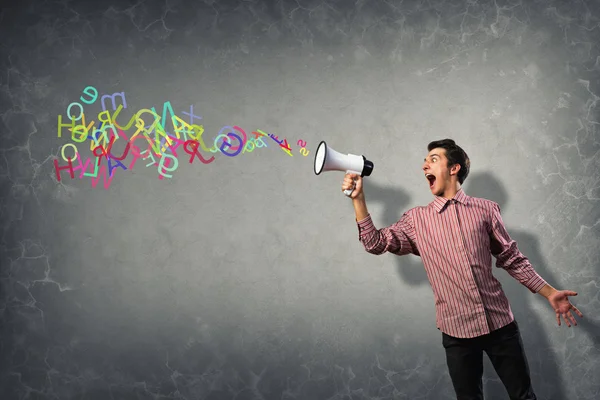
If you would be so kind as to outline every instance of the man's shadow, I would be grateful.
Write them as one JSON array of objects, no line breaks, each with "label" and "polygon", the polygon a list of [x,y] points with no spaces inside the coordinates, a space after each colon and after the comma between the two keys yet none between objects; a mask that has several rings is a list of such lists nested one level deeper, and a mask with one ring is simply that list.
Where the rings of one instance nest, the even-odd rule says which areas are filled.
[{"label": "man's shadow", "polygon": [[[538,316],[531,307],[534,295],[505,271],[500,268],[495,268],[495,258],[493,258],[494,276],[501,282],[521,331],[531,372],[534,389],[539,399],[562,400],[566,398],[563,379],[555,355]],[[365,180],[365,192],[370,200],[382,203],[384,207],[383,216],[385,227],[397,222],[408,207],[410,197],[402,190],[380,186],[369,180]],[[540,252],[538,240],[529,233],[507,227],[508,234],[517,242],[519,250],[527,257],[538,274],[558,290],[563,288],[562,283],[555,278],[544,262],[544,257]],[[504,215],[507,196],[502,184],[490,173],[471,174],[465,183],[463,190],[468,196],[485,198],[497,202]],[[429,284],[421,259],[408,255],[403,257],[393,256],[398,272],[404,281],[411,285]],[[507,393],[487,357],[484,357],[484,390],[486,399],[505,399]],[[591,336],[597,346],[599,327],[594,323],[575,316],[578,321],[578,328],[582,329]],[[554,314],[548,303],[548,317],[554,319]],[[564,288],[576,291],[576,288]]]}]

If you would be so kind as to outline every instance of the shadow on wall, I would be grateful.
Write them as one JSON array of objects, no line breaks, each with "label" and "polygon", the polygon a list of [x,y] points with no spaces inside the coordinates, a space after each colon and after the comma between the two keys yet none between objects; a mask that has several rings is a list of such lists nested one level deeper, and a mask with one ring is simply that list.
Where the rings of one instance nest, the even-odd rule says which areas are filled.
[{"label": "shadow on wall", "polygon": [[[532,301],[535,296],[507,273],[499,268],[493,268],[494,274],[501,283],[510,302],[515,319],[519,322],[532,376],[534,388],[538,397],[551,400],[562,400],[566,398],[563,378],[559,370],[556,354],[551,347],[539,316],[532,309]],[[383,203],[384,207],[383,214],[384,226],[388,226],[396,222],[407,209],[410,197],[404,190],[378,186],[371,180],[365,180],[365,192],[371,201]],[[550,284],[559,290],[566,289],[578,291],[577,288],[566,287],[549,270],[539,249],[539,241],[530,233],[506,227],[511,237],[517,242],[519,250],[527,257],[536,271]],[[503,215],[506,211],[507,195],[502,184],[492,175],[488,173],[470,175],[463,189],[468,196],[480,197],[495,201],[499,204]],[[413,255],[403,257],[393,256],[398,272],[404,282],[413,285],[429,284],[421,259]],[[506,395],[503,385],[493,370],[493,367],[488,358],[484,357],[486,365],[484,372],[484,387],[486,399],[504,399]],[[597,347],[600,340],[598,334],[600,327],[585,319],[586,311],[581,310],[585,318],[576,317],[579,325],[574,329],[581,329],[593,339]],[[554,320],[555,315],[548,303],[548,318]],[[561,328],[568,329],[563,320]]]}]

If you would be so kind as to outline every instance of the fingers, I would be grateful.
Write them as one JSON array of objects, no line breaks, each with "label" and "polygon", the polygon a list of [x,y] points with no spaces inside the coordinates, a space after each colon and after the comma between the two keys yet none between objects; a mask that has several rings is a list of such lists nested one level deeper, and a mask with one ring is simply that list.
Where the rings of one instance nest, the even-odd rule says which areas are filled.
[{"label": "fingers", "polygon": [[343,181],[345,183],[352,183],[356,181],[358,176],[356,175],[350,174],[346,174]]},{"label": "fingers", "polygon": [[577,323],[572,314],[570,312],[567,313],[562,315],[563,318],[568,327],[571,327],[571,322],[573,325],[577,325]]},{"label": "fingers", "polygon": [[577,322],[574,317],[570,310],[569,312],[562,314],[557,313],[556,315],[558,324],[558,326],[561,326],[560,316],[562,315],[562,317],[568,327],[571,327],[571,323],[572,324],[577,327]]},{"label": "fingers", "polygon": [[353,189],[355,189],[360,183],[360,175],[355,174],[347,173],[344,178],[342,186],[342,190]]},{"label": "fingers", "polygon": [[574,306],[572,306],[573,310],[577,313],[578,316],[583,318],[583,314]]},{"label": "fingers", "polygon": [[574,317],[570,311],[567,314],[573,324],[573,325],[577,326],[577,323]]},{"label": "fingers", "polygon": [[561,326],[560,316],[562,318],[567,326],[569,327],[571,326],[570,322],[567,317],[567,314],[565,313],[561,314],[557,314],[559,321],[558,325]]},{"label": "fingers", "polygon": [[363,195],[362,183],[362,179],[360,175],[361,174],[346,173],[342,185],[342,191],[350,190],[351,194],[347,197],[354,199],[358,198]]},{"label": "fingers", "polygon": [[342,185],[342,190],[352,189],[355,187],[355,183],[353,180],[345,178]]},{"label": "fingers", "polygon": [[562,318],[567,326],[570,327],[571,327],[571,324],[566,313],[562,314],[561,313]]}]

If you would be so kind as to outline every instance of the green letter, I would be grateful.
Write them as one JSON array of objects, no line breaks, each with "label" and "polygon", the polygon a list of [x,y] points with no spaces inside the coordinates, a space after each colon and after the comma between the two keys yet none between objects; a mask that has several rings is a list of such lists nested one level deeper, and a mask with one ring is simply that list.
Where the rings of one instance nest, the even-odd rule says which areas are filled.
[{"label": "green letter", "polygon": [[[93,98],[93,99],[88,101],[83,98],[83,96],[80,97],[80,100],[85,103],[87,104],[91,104],[95,102],[96,101],[98,96],[98,92],[97,89],[91,86],[87,86],[83,91],[83,93]],[[89,89],[93,90],[94,93],[89,93],[88,90]]]}]

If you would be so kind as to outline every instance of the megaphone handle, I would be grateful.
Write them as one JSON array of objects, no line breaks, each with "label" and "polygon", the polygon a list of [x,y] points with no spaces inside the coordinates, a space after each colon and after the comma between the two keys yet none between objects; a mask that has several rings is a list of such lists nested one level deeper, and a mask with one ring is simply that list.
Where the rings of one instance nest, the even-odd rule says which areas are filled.
[{"label": "megaphone handle", "polygon": [[[348,197],[350,197],[352,193],[356,187],[356,183],[354,183],[354,185],[352,189],[350,189],[344,190],[344,194]],[[351,173],[361,175],[361,172],[354,171],[350,170],[347,170],[346,173]]]}]

